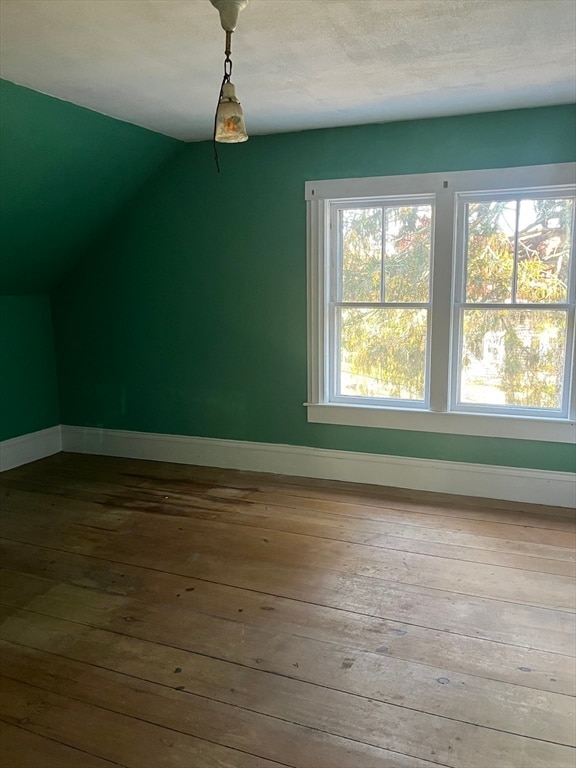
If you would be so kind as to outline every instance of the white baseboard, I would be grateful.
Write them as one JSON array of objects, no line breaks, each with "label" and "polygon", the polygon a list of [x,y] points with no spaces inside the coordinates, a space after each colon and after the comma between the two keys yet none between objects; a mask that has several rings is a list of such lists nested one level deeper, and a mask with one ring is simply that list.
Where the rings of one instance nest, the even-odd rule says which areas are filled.
[{"label": "white baseboard", "polygon": [[60,425],[27,434],[0,442],[0,472],[8,470],[52,455],[62,450],[61,428]]},{"label": "white baseboard", "polygon": [[62,447],[64,451],[276,473],[298,476],[339,480],[488,498],[570,507],[576,506],[576,475],[570,473],[413,458],[296,446],[90,428],[62,426]]}]

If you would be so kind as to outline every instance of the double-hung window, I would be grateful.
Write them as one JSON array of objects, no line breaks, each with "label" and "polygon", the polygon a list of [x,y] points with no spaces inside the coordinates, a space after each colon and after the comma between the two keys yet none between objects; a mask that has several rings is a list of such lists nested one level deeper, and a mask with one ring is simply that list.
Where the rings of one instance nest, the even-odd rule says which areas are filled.
[{"label": "double-hung window", "polygon": [[308,214],[308,420],[318,422],[571,442],[575,440],[574,362],[576,287],[574,240],[576,197],[576,164],[314,182],[306,183]]}]

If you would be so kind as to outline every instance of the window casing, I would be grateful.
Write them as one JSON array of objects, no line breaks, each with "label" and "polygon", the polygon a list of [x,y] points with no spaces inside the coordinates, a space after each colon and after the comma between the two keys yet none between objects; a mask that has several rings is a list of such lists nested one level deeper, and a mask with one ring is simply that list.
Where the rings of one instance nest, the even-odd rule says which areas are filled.
[{"label": "window casing", "polygon": [[[567,203],[576,193],[576,164],[359,179],[307,182],[308,236],[308,420],[316,422],[566,442],[575,442],[574,350],[576,291],[574,240],[574,203]],[[535,260],[525,260],[522,224],[544,213],[554,225],[560,211],[570,225],[569,269],[562,273],[562,286],[553,293],[545,287],[536,301],[522,292],[533,275],[526,273]],[[479,268],[486,265],[476,243],[489,250],[504,243],[506,276],[495,286],[490,273],[478,283]],[[380,342],[388,357],[396,354],[392,377],[388,369],[383,381],[375,367]],[[503,382],[501,362],[513,333],[517,358]],[[531,398],[525,397],[523,365],[532,359]],[[354,350],[354,340],[363,326],[363,345],[370,347],[371,357]],[[399,281],[398,270],[412,257],[417,269]],[[546,372],[552,364],[557,371],[562,350],[561,386]],[[481,364],[493,382],[473,378]],[[477,237],[478,220],[495,228]],[[555,256],[555,242],[537,244]]]}]

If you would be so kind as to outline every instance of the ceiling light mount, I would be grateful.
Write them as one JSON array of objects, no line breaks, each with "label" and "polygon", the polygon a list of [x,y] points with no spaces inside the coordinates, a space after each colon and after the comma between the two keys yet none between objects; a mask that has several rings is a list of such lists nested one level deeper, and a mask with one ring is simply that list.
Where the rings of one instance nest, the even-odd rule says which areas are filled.
[{"label": "ceiling light mount", "polygon": [[248,4],[248,0],[211,0],[212,5],[219,11],[222,28],[228,33],[235,32],[240,11],[244,9]]}]

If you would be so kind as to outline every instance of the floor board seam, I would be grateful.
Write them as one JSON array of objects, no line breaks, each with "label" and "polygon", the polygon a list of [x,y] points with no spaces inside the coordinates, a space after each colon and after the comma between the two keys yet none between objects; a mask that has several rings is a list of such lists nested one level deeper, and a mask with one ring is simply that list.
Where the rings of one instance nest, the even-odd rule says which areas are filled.
[{"label": "floor board seam", "polygon": [[[230,661],[207,653],[192,651],[186,648],[155,640],[150,640],[116,630],[107,629],[103,630],[120,636],[155,644],[161,647],[165,647],[218,661],[234,664],[243,668],[310,685],[330,691],[335,691],[369,701],[378,701],[386,705],[423,714],[488,730],[529,739],[536,741],[574,749],[575,745],[538,738],[514,732],[483,725],[437,713],[421,710],[381,699],[348,691],[321,683],[307,681],[290,675],[263,669],[256,668],[238,661]],[[69,619],[64,619],[64,621],[102,631],[103,627]],[[20,610],[30,613],[58,619],[58,617],[21,607]]]},{"label": "floor board seam", "polygon": [[[4,540],[31,546],[35,546],[70,555],[85,557],[132,568],[141,568],[150,571],[234,589],[243,590],[256,594],[328,609],[341,611],[355,616],[359,616],[441,632],[458,637],[464,637],[521,649],[540,651],[572,659],[573,655],[538,647],[512,643],[476,635],[469,635],[442,628],[404,621],[373,613],[366,613],[322,603],[315,602],[250,588],[181,573],[163,570],[142,565],[135,565],[131,563],[57,548],[37,543],[2,537]],[[553,608],[546,609],[539,606],[525,606],[543,610],[557,611]],[[569,616],[575,615],[570,611],[558,611]],[[469,596],[481,600],[487,600],[491,598]],[[526,604],[516,604],[522,606]]]},{"label": "floor board seam", "polygon": [[[428,760],[408,753],[395,750],[339,733],[312,726],[265,712],[225,701],[225,700],[199,694],[184,689],[179,692],[195,697],[211,701],[264,717],[272,719],[322,734],[349,741],[362,745],[369,746],[402,756],[415,758],[443,768],[451,768],[449,765]],[[10,641],[2,641],[13,645],[40,651],[60,658],[107,671],[117,675],[129,677],[131,679],[144,682],[173,691],[177,689],[172,686],[147,678],[143,678],[126,672],[121,672],[112,668],[90,662],[79,661],[56,653],[22,643]],[[306,681],[297,681],[309,685],[315,685]],[[160,723],[152,723],[163,727]],[[257,672],[262,670],[253,670]]]}]

